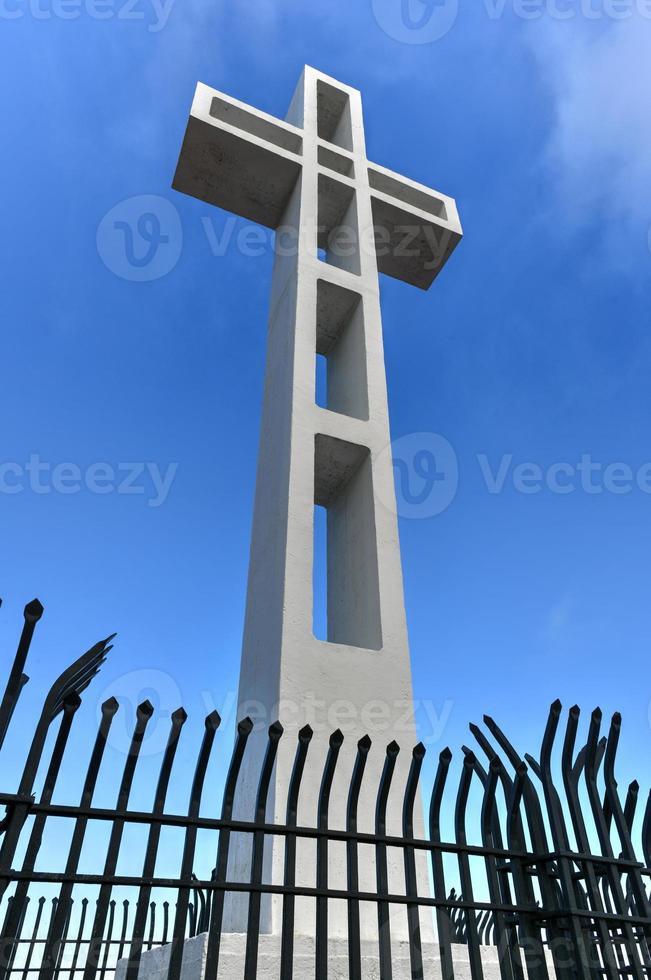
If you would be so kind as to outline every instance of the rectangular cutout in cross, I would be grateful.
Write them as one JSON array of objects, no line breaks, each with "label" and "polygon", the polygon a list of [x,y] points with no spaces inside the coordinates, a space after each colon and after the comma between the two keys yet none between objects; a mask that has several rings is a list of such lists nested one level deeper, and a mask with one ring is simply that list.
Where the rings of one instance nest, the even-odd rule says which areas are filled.
[{"label": "rectangular cutout in cross", "polygon": [[421,190],[402,180],[397,179],[374,168],[368,168],[369,184],[371,189],[392,197],[401,203],[411,206],[445,221],[447,220],[447,210],[444,201],[429,190]]},{"label": "rectangular cutout in cross", "polygon": [[367,363],[363,299],[358,293],[322,279],[317,282],[317,336],[316,343],[317,365],[317,404],[331,411],[363,420],[369,419]]},{"label": "rectangular cutout in cross", "polygon": [[328,376],[328,367],[327,358],[317,350],[315,381],[315,401],[318,406],[324,408],[328,409],[328,394],[327,390]]},{"label": "rectangular cutout in cross", "polygon": [[359,229],[355,189],[327,175],[321,174],[318,181],[318,215],[317,244],[319,249],[325,251],[325,262],[357,275],[361,275]]},{"label": "rectangular cutout in cross", "polygon": [[248,134],[264,140],[292,153],[301,154],[303,142],[302,137],[288,129],[275,120],[266,119],[259,113],[252,112],[244,107],[224,98],[216,96],[211,99],[210,110],[211,116]]},{"label": "rectangular cutout in cross", "polygon": [[344,176],[354,179],[355,175],[355,171],[353,162],[349,157],[323,146],[318,146],[318,164]]},{"label": "rectangular cutout in cross", "polygon": [[314,544],[313,557],[313,633],[316,639],[327,642],[327,513],[324,507],[315,505],[313,521],[313,540]]},{"label": "rectangular cutout in cross", "polygon": [[327,588],[327,642],[378,651],[382,648],[382,636],[378,565],[371,456],[368,448],[318,433],[315,438],[315,506],[325,508],[327,512],[326,572]]},{"label": "rectangular cutout in cross", "polygon": [[317,129],[319,138],[339,146],[352,152],[353,148],[351,112],[349,95],[344,91],[333,86],[320,79],[317,83]]}]

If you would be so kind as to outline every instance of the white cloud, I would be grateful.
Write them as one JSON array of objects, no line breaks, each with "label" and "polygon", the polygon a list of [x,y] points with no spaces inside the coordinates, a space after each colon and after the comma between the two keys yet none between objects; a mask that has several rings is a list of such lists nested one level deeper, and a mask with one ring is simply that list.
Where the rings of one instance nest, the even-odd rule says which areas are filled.
[{"label": "white cloud", "polygon": [[630,20],[598,26],[586,22],[538,24],[529,33],[529,39],[544,81],[551,93],[553,121],[545,161],[557,183],[565,217],[580,223],[597,218],[606,226],[611,222],[629,234],[648,227],[651,217],[651,127],[649,123],[649,92],[651,88],[651,21],[635,16]]}]

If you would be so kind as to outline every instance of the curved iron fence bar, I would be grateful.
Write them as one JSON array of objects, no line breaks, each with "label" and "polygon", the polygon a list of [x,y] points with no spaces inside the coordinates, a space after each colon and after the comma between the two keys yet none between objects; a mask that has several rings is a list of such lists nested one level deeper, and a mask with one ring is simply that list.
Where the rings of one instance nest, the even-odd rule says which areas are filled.
[{"label": "curved iron fence bar", "polygon": [[[551,706],[541,748],[539,775],[545,796],[554,846],[557,851],[568,851],[570,846],[568,833],[560,797],[553,780],[552,769],[552,753],[558,730],[562,705],[558,699]],[[571,861],[562,855],[557,863],[564,904],[568,911],[568,929],[571,943],[569,961],[564,957],[556,957],[560,962],[562,971],[561,976],[571,978],[574,972],[572,961],[577,960],[581,965],[589,962],[586,945],[586,937],[594,955],[595,951],[591,929],[586,936],[581,922],[575,914],[582,897],[580,884],[576,878]],[[611,961],[605,960],[606,975],[614,980]]]},{"label": "curved iron fence bar", "polygon": [[[451,948],[453,932],[449,901],[446,897],[445,877],[442,852],[434,846],[430,851],[431,859],[435,898],[437,905],[436,913],[442,980],[454,980],[455,974]],[[440,753],[439,762],[430,800],[429,815],[429,835],[431,844],[441,844],[441,809],[452,757],[451,749],[447,748]]]},{"label": "curved iron fence bar", "polygon": [[[528,869],[532,865],[518,856],[511,859],[516,900],[523,910],[520,915],[520,933],[523,943],[527,975],[534,980],[547,980],[548,973],[539,917],[539,907],[528,874]],[[529,781],[527,766],[523,761],[516,767],[511,794],[507,804],[507,839],[510,847],[516,852],[526,851],[521,810],[526,787]],[[546,920],[548,928],[552,918],[547,915]]]},{"label": "curved iron fence bar", "polygon": [[[550,851],[539,797],[528,774],[528,768],[497,723],[489,716],[485,716],[484,721],[504,752],[507,758],[522,780],[522,791],[525,814],[533,848],[540,855]],[[553,871],[551,861],[543,861],[537,864],[537,879],[544,906],[549,909],[558,908],[558,895],[552,875]],[[563,976],[564,962],[559,954],[563,936],[557,922],[551,920],[547,927],[549,942],[556,972]],[[538,961],[537,971],[543,978],[548,975],[541,932],[538,926],[533,926],[530,940],[534,945],[536,957]],[[530,902],[535,901],[533,887],[526,872],[522,883],[524,892],[528,892]]]},{"label": "curved iron fence bar", "polygon": [[[344,738],[343,733],[338,729],[330,736],[329,747],[323,771],[317,806],[317,826],[322,831],[327,831],[329,824],[329,812],[331,792],[340,751]],[[328,970],[328,898],[319,896],[316,901],[315,942],[315,965],[316,975],[327,980]],[[316,887],[321,892],[328,892],[328,836],[320,836],[317,841],[316,870]]]},{"label": "curved iron fence bar", "polygon": [[167,939],[169,923],[169,901],[163,901],[163,930],[161,942],[161,945],[167,945]]},{"label": "curved iron fence bar", "polygon": [[153,946],[156,922],[156,903],[152,901],[149,904],[149,932],[147,942],[147,950],[151,950]]},{"label": "curved iron fence bar", "polygon": [[[487,757],[489,764],[495,760],[501,761],[497,753],[485,735],[478,726],[474,724],[470,724],[469,729]],[[513,781],[504,767],[501,763],[499,769],[499,776],[503,789],[505,799],[509,799],[513,789]],[[520,832],[524,840],[524,831],[521,826]],[[521,819],[519,812],[516,818]]]},{"label": "curved iron fence bar", "polygon": [[[298,732],[298,742],[289,787],[285,823],[289,826],[297,826],[299,793],[313,731],[307,724]],[[281,939],[280,980],[293,980],[293,950],[295,907],[295,896],[290,893],[283,898]],[[284,871],[284,883],[289,889],[295,885],[296,875],[296,837],[287,837],[285,848]]]},{"label": "curved iron fence bar", "polygon": [[[379,964],[380,974],[384,980],[392,980],[393,973],[390,922],[390,903],[385,898],[389,891],[387,855],[387,849],[382,840],[378,839],[375,848],[377,890],[379,898],[377,906]],[[397,759],[400,749],[397,742],[393,741],[386,747],[386,756],[380,780],[375,809],[375,833],[379,839],[386,834],[387,805]]]},{"label": "curved iron fence bar", "polygon": [[[81,703],[79,695],[73,690],[67,695],[63,709],[63,715],[45,778],[40,801],[46,807],[51,801],[58,777],[64,754],[75,715]],[[26,879],[17,884],[14,900],[5,920],[0,938],[0,948],[4,950],[19,934],[19,923],[20,911],[24,903],[30,882]],[[29,874],[34,870],[42,842],[47,817],[46,813],[39,813],[34,820],[22,865],[23,871]],[[5,978],[11,969],[13,957],[3,958],[0,962],[0,978]]]},{"label": "curved iron fence bar", "polygon": [[645,863],[647,868],[651,867],[651,789],[648,795],[643,821],[642,834],[642,845]]},{"label": "curved iron fence bar", "polygon": [[[464,757],[462,770],[456,798],[454,822],[456,841],[461,844],[467,844],[466,827],[466,814],[470,788],[476,760],[473,752],[469,752]],[[466,931],[468,936],[469,956],[472,980],[483,980],[483,970],[482,966],[476,916],[473,911],[468,911],[466,918]],[[462,893],[472,907],[474,903],[473,885],[468,854],[462,852],[458,856],[459,873]]]},{"label": "curved iron fence bar", "polygon": [[624,818],[628,831],[628,835],[632,834],[635,818],[639,797],[639,791],[640,787],[638,781],[634,779],[631,783],[628,788],[624,809]]},{"label": "curved iron fence bar", "polygon": [[[579,751],[575,761],[573,761],[580,710],[577,706],[573,706],[569,712],[562,752],[562,770],[567,802],[578,850],[588,854],[590,850],[589,840],[579,796],[579,780],[585,767],[587,752],[587,745]],[[586,908],[598,913],[604,912],[604,903],[595,866],[591,860],[580,862],[580,867],[586,890]],[[608,941],[607,932],[601,918],[596,918],[596,937],[609,975],[619,969],[616,956],[616,951]],[[597,948],[593,942],[589,961],[595,974],[599,971],[599,958]]]},{"label": "curved iron fence bar", "polygon": [[197,876],[193,873],[192,878],[196,883],[193,893],[195,898],[194,906],[195,910],[195,924],[193,934],[194,937],[204,931],[207,925],[207,915],[208,905],[205,892],[201,887]]},{"label": "curved iron fence bar", "polygon": [[44,609],[40,601],[36,599],[26,605],[24,609],[24,623],[16,654],[14,659],[0,707],[0,749],[2,748],[11,719],[22,690],[30,678],[23,672],[36,625],[43,615]]},{"label": "curved iron fence bar", "polygon": [[[189,819],[196,818],[199,814],[206,773],[212,750],[216,733],[221,723],[221,718],[217,712],[213,711],[205,719],[203,737],[195,767],[187,813]],[[190,896],[190,887],[181,887],[178,892],[168,970],[167,976],[168,980],[179,980],[181,974],[183,950],[183,940],[185,936]],[[181,861],[181,878],[186,880],[190,877],[194,864],[197,835],[197,827],[187,823],[185,831],[183,853]]]},{"label": "curved iron fence bar", "polygon": [[[76,975],[77,963],[81,950],[89,900],[85,896],[81,902],[81,912],[79,924],[73,950],[73,955],[70,967],[70,977],[74,979]],[[126,929],[126,915],[124,923]],[[119,949],[118,957],[121,951]]]},{"label": "curved iron fence bar", "polygon": [[[402,815],[402,835],[407,842],[414,837],[414,809],[422,766],[426,751],[425,746],[419,742],[412,751],[412,758],[404,793]],[[412,980],[423,980],[423,966],[422,943],[420,924],[420,910],[417,903],[407,904],[407,915],[411,976]],[[408,896],[418,896],[418,885],[415,850],[406,845],[403,852],[406,891]]]},{"label": "curved iron fence bar", "polygon": [[[515,922],[508,922],[502,912],[491,915],[486,913],[483,941],[487,942],[486,934],[492,923],[495,933],[495,943],[498,949],[501,977],[505,980],[525,980],[518,942],[517,928]],[[488,774],[475,758],[475,770],[484,788],[480,821],[483,845],[489,847],[494,844],[503,844],[496,804],[496,794],[499,777],[499,760],[491,760]],[[497,861],[493,856],[486,854],[485,863],[490,899],[492,903],[499,904],[504,900],[503,886],[500,877]]]},{"label": "curved iron fence bar", "polygon": [[62,709],[65,698],[75,692],[79,694],[96,674],[111,648],[110,643],[113,635],[95,645],[61,674],[53,684],[46,698],[30,747],[19,785],[16,800],[12,806],[11,813],[0,850],[0,900],[9,882],[7,874],[11,867],[21,830],[27,818],[32,801],[31,795],[45,746],[50,725],[56,716]]},{"label": "curved iron fence bar", "polygon": [[349,980],[361,980],[361,948],[359,902],[351,896],[359,890],[358,845],[351,837],[357,832],[358,806],[362,783],[368,756],[372,743],[367,734],[357,742],[357,753],[349,788],[346,810],[346,830],[349,837],[346,843],[347,863],[347,888],[350,896],[347,902]]},{"label": "curved iron fence bar", "polygon": [[[489,761],[489,768],[494,767],[501,785],[505,800],[510,800],[513,789],[513,782],[489,740],[477,725],[471,723],[468,727]],[[512,966],[516,979],[519,980],[522,972],[522,958],[518,942],[517,924],[512,916],[505,924],[509,932],[509,936],[512,960]],[[512,898],[508,872],[509,864],[506,860],[496,865],[499,872],[499,880],[501,899],[504,903],[512,903]],[[493,825],[492,830],[493,846],[500,848],[504,846],[502,832],[498,814],[493,810]],[[518,833],[524,841],[524,831],[519,810],[515,817],[520,823]],[[480,774],[484,771],[479,767],[476,771]]]},{"label": "curved iron fence bar", "polygon": [[[256,824],[262,823],[265,818],[268,795],[279,742],[283,734],[283,727],[278,721],[269,726],[267,748],[261,771],[257,794],[254,819]],[[257,970],[262,892],[251,890],[249,897],[249,904],[244,971],[244,980],[256,980]],[[251,866],[251,885],[256,886],[262,883],[265,836],[264,832],[256,829],[253,834]]]},{"label": "curved iron fence bar", "polygon": [[[637,792],[631,793],[633,785],[629,788],[626,803],[629,813],[627,818],[626,809],[622,809],[615,773],[615,764],[621,729],[621,715],[617,712],[612,718],[605,755],[604,776],[607,797],[609,801],[610,809],[620,842],[622,856],[629,860],[635,860],[635,852],[630,834],[633,821],[635,803],[637,799]],[[639,871],[632,870],[626,879],[634,900],[637,913],[651,920],[651,905]],[[651,938],[651,927],[645,933],[645,946]],[[631,812],[631,798],[633,802],[633,811]],[[610,855],[614,856],[611,848]],[[608,839],[610,844],[610,833]]]},{"label": "curved iron fence bar", "polygon": [[118,948],[117,958],[118,960],[122,958],[127,942],[127,935],[129,916],[130,904],[128,898],[122,901],[122,923]]},{"label": "curved iron fence bar", "polygon": [[[484,721],[516,772],[516,781],[521,780],[521,795],[524,802],[524,810],[533,848],[538,854],[546,854],[549,850],[539,797],[529,777],[527,767],[505,734],[492,717],[484,715]],[[544,945],[540,925],[533,920],[527,926],[527,941],[531,951],[527,961],[528,971],[537,977],[545,978],[549,975],[544,954]],[[541,892],[544,906],[549,909],[558,908],[558,895],[550,871],[551,860],[537,862],[537,879]],[[564,964],[559,954],[562,933],[556,921],[549,919],[546,927],[556,972],[562,977]],[[535,901],[533,886],[526,868],[519,877],[522,895],[533,905]],[[513,825],[510,831],[524,841],[524,826],[519,805],[510,813],[510,819],[520,826]],[[516,794],[514,782],[512,793]]]},{"label": "curved iron fence bar", "polygon": [[[589,801],[593,812],[593,818],[603,855],[607,858],[613,858],[612,846],[597,786],[598,754],[599,734],[602,718],[601,709],[595,709],[591,715],[587,748],[585,771],[585,778]],[[642,943],[638,944],[631,925],[626,919],[627,913],[626,898],[621,885],[621,879],[608,860],[606,866],[606,875],[615,907],[619,915],[625,917],[622,926],[626,940],[629,963],[634,977],[641,980],[644,975],[643,966],[651,966],[651,960],[644,936]]]}]

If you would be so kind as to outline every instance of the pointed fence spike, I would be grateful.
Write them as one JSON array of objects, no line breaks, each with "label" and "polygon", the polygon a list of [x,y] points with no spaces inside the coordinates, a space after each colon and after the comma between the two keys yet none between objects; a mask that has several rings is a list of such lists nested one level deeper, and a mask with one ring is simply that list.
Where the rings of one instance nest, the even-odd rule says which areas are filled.
[{"label": "pointed fence spike", "polygon": [[77,711],[81,704],[81,698],[77,691],[73,691],[64,698],[64,711],[73,712]]},{"label": "pointed fence spike", "polygon": [[333,748],[340,749],[344,741],[344,737],[343,733],[339,728],[330,736],[329,743],[330,747]]},{"label": "pointed fence spike", "polygon": [[39,621],[44,612],[44,608],[40,601],[36,598],[25,606],[24,611],[24,618],[33,623]]},{"label": "pointed fence spike", "polygon": [[155,709],[152,703],[147,699],[137,706],[137,713],[138,717],[150,718],[153,714]]},{"label": "pointed fence spike", "polygon": [[247,716],[238,723],[238,733],[242,735],[247,735],[251,733],[254,727],[254,724],[251,718]]}]

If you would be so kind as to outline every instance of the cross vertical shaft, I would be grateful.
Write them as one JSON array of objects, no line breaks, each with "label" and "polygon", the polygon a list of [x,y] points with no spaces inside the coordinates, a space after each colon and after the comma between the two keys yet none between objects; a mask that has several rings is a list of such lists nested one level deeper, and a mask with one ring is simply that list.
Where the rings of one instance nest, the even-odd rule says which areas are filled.
[{"label": "cross vertical shaft", "polygon": [[[401,791],[416,738],[410,664],[392,470],[379,290],[378,269],[426,289],[456,246],[461,234],[454,202],[367,161],[360,92],[306,67],[284,123],[199,85],[173,186],[277,229],[269,321],[267,358],[238,705],[239,716],[257,717],[259,731],[252,737],[241,781],[239,815],[252,816],[268,725],[279,716],[287,732],[279,747],[268,811],[282,821],[298,731],[307,723],[316,731],[309,753],[325,759],[329,734],[339,726],[346,735],[330,797],[331,825],[344,827],[347,791],[358,739],[368,733],[375,743],[369,757],[367,786],[360,800],[360,830],[372,830],[376,790],[387,744],[394,739],[404,748],[394,778],[401,788],[388,812],[388,832],[399,834]],[[327,641],[316,639],[313,630],[314,505],[327,509]],[[302,781],[299,824],[314,825],[320,766],[313,761]],[[235,841],[232,875],[248,881],[251,840]],[[282,845],[270,839],[266,850],[266,877],[282,883]],[[315,396],[316,354],[327,358],[327,408],[317,405]],[[229,928],[246,930],[246,898],[231,903]],[[343,856],[330,858],[331,887],[345,887]],[[360,863],[360,887],[375,887],[373,859]],[[309,933],[313,927],[313,909],[297,912],[296,931]],[[281,910],[268,902],[266,928],[277,933]],[[306,852],[298,864],[313,885],[314,857]],[[368,935],[377,935],[377,923],[370,917]],[[419,813],[415,833],[423,830]],[[393,879],[402,871],[389,867]]]}]

